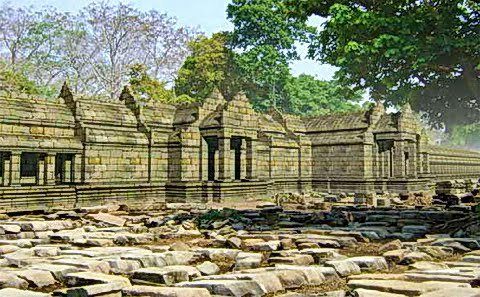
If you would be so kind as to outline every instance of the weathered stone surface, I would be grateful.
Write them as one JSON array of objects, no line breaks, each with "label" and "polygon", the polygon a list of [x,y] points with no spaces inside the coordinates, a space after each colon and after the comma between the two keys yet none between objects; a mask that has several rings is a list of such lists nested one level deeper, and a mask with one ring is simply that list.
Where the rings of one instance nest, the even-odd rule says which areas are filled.
[{"label": "weathered stone surface", "polygon": [[297,254],[298,255],[294,255],[283,257],[271,257],[269,258],[269,262],[273,264],[281,264],[302,265],[309,265],[314,263],[314,259],[311,255],[307,255]]},{"label": "weathered stone surface", "polygon": [[362,271],[383,271],[388,270],[388,265],[384,257],[364,256],[366,257],[357,257],[349,258],[349,260],[353,262],[359,266]]},{"label": "weathered stone surface", "polygon": [[56,281],[51,273],[47,271],[37,270],[24,270],[16,272],[17,276],[25,280],[29,283],[29,287],[34,288],[42,288],[52,286],[56,284]]},{"label": "weathered stone surface", "polygon": [[245,253],[241,252],[243,253],[239,253],[236,259],[235,266],[235,270],[239,270],[246,269],[256,268],[260,267],[263,261],[263,257],[262,254],[256,253]]},{"label": "weathered stone surface", "polygon": [[261,296],[266,293],[260,286],[257,282],[248,280],[201,280],[197,281],[176,284],[180,287],[197,288],[206,288],[212,294],[216,295],[231,296],[235,296],[239,297],[244,296]]},{"label": "weathered stone surface", "polygon": [[188,266],[167,266],[161,268],[157,267],[143,268],[138,270],[134,272],[132,278],[135,283],[142,284],[161,284],[172,285],[176,283],[188,281],[191,278],[200,276],[200,272],[196,268]]},{"label": "weathered stone surface", "polygon": [[90,284],[88,285],[98,284],[102,284],[115,283],[122,287],[127,287],[131,285],[129,279],[125,277],[105,274],[101,273],[83,272],[74,272],[76,273],[71,273],[66,276],[67,284],[71,286],[80,286],[84,284]]},{"label": "weathered stone surface", "polygon": [[348,275],[360,274],[361,270],[359,266],[354,262],[347,259],[348,260],[331,261],[327,261],[325,264],[326,266],[333,267],[340,276],[345,277],[350,276]]},{"label": "weathered stone surface", "polygon": [[87,216],[89,218],[95,220],[95,221],[104,223],[108,225],[122,227],[125,225],[126,220],[122,218],[108,214],[109,213],[98,213],[94,214],[91,214]]},{"label": "weathered stone surface", "polygon": [[202,275],[211,275],[218,274],[220,271],[220,269],[218,265],[209,261],[206,261],[201,264],[196,266],[196,267],[201,274],[202,272]]},{"label": "weathered stone surface", "polygon": [[480,289],[476,288],[448,288],[450,289],[446,289],[436,290],[437,291],[422,294],[420,297],[450,297],[454,296],[469,297],[476,297],[480,296]]},{"label": "weathered stone surface", "polygon": [[50,294],[35,292],[31,291],[21,290],[13,288],[3,288],[5,289],[0,289],[0,296],[5,297],[50,297]]},{"label": "weathered stone surface", "polygon": [[24,289],[28,288],[28,283],[25,279],[20,278],[15,274],[11,272],[1,272],[0,270],[0,288],[11,288]]},{"label": "weathered stone surface", "polygon": [[130,296],[153,297],[193,297],[191,296],[200,297],[210,297],[211,295],[207,289],[201,288],[188,288],[166,287],[142,286],[132,286],[123,289],[122,291],[125,296]]},{"label": "weathered stone surface", "polygon": [[471,286],[467,284],[456,283],[440,282],[433,282],[433,281],[418,283],[399,280],[352,280],[348,282],[349,286],[353,288],[360,288],[374,290],[391,293],[402,294],[409,296],[414,296],[419,295],[425,293],[436,291],[444,289],[464,288],[468,288]]},{"label": "weathered stone surface", "polygon": [[355,297],[405,297],[408,295],[389,293],[371,290],[361,289],[357,289],[354,291]]}]

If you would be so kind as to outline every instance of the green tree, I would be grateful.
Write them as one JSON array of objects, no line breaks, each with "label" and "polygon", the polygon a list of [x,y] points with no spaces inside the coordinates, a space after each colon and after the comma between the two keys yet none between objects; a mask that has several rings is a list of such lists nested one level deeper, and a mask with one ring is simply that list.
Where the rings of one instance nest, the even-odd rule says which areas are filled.
[{"label": "green tree", "polygon": [[451,132],[451,136],[449,140],[450,144],[467,148],[480,149],[480,137],[479,139],[480,131],[480,124],[469,124],[471,125],[456,126]]},{"label": "green tree", "polygon": [[[409,101],[416,110],[424,112],[433,124],[445,124],[448,130],[456,125],[477,122],[480,114],[480,29],[480,4],[475,0],[422,1],[400,0],[396,1],[330,0],[323,1],[311,0],[233,0],[228,9],[229,15],[235,26],[235,34],[239,48],[271,45],[289,59],[295,58],[297,41],[309,43],[309,57],[339,67],[337,78],[342,85],[351,85],[358,89],[369,89],[373,98],[397,105]],[[308,22],[312,16],[321,16],[325,22],[314,34]]]},{"label": "green tree", "polygon": [[144,102],[151,100],[156,100],[167,103],[171,103],[190,102],[194,100],[188,96],[182,96],[176,97],[173,91],[166,88],[166,83],[153,78],[147,74],[147,67],[142,64],[135,64],[130,67],[129,77],[130,77],[129,83],[131,92],[139,99]]},{"label": "green tree", "polygon": [[235,55],[227,46],[227,41],[228,37],[226,33],[216,33],[210,38],[202,36],[187,44],[191,53],[186,59],[183,65],[180,69],[175,84],[175,92],[178,94],[185,94],[191,97],[202,99],[206,98],[217,87],[226,99],[231,99],[241,88],[241,81],[238,67],[235,60]]},{"label": "green tree", "polygon": [[285,95],[288,99],[287,112],[302,115],[317,115],[326,114],[330,112],[346,112],[357,111],[362,108],[359,103],[362,98],[361,92],[354,92],[350,89],[342,86],[336,81],[323,81],[315,79],[313,76],[303,74],[298,77],[291,77],[288,81],[285,87]]}]

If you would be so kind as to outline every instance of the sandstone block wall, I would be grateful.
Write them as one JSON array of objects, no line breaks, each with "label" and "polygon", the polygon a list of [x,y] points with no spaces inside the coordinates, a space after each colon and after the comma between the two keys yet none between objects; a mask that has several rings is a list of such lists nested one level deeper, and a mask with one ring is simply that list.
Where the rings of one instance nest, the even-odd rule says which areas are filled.
[{"label": "sandstone block wall", "polygon": [[429,146],[408,105],[396,114],[387,114],[381,103],[365,112],[304,118],[283,114],[274,109],[262,114],[254,111],[244,94],[240,94],[231,101],[224,100],[218,91],[203,102],[173,106],[152,100],[142,105],[126,88],[118,100],[76,97],[65,85],[58,100],[49,100],[0,91],[0,210],[39,209],[61,206],[66,208],[109,203],[121,203],[140,208],[155,208],[168,201],[196,201],[201,202],[233,200],[243,201],[250,197],[267,196],[280,191],[303,192],[311,190],[330,192],[376,192],[386,191],[401,192],[426,189],[430,183],[447,179],[480,178],[480,153],[454,150]]}]

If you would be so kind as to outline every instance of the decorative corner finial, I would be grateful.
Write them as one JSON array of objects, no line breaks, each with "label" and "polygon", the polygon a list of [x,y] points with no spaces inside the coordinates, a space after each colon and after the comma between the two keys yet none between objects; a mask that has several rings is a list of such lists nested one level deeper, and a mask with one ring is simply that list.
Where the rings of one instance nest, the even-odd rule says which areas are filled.
[{"label": "decorative corner finial", "polygon": [[234,100],[246,102],[250,101],[249,100],[245,92],[243,91],[241,91],[235,95],[233,99]]},{"label": "decorative corner finial", "polygon": [[222,94],[218,88],[216,86],[212,91],[208,97],[209,98],[219,100],[225,100]]}]

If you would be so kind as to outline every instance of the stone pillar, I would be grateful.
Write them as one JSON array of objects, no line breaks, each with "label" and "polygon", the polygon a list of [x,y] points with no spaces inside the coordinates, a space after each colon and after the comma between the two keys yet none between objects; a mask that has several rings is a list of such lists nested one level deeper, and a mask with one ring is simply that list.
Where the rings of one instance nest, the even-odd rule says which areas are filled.
[{"label": "stone pillar", "polygon": [[11,172],[11,161],[9,156],[5,156],[5,154],[1,161],[3,162],[2,166],[3,164],[2,171],[3,169],[2,176],[2,186],[7,186],[10,184]]},{"label": "stone pillar", "polygon": [[19,152],[12,152],[10,162],[10,180],[9,184],[13,186],[18,186],[21,184],[20,177],[20,167],[21,153]]},{"label": "stone pillar", "polygon": [[201,152],[200,175],[200,180],[205,181],[209,180],[208,179],[208,163],[209,149],[208,144],[205,138],[201,137]]},{"label": "stone pillar", "polygon": [[241,167],[240,168],[240,176],[241,180],[242,180],[246,179],[247,175],[247,164],[246,159],[247,161],[246,146],[246,141],[245,139],[241,139],[240,154]]},{"label": "stone pillar", "polygon": [[219,156],[220,154],[218,148],[214,153],[214,171],[214,181],[219,180],[219,167],[220,169]]},{"label": "stone pillar", "polygon": [[38,185],[44,185],[46,182],[47,177],[46,176],[46,171],[45,160],[41,155],[38,159],[37,170],[36,176],[36,180],[35,184]]},{"label": "stone pillar", "polygon": [[75,154],[73,157],[73,163],[72,178],[72,182],[77,183],[81,183],[82,162],[82,156],[79,154]]},{"label": "stone pillar", "polygon": [[45,184],[48,185],[54,185],[55,183],[55,160],[56,154],[54,153],[48,153],[45,158],[45,177],[46,175]]},{"label": "stone pillar", "polygon": [[250,180],[252,179],[256,179],[257,177],[257,158],[256,141],[253,139],[247,139],[246,144],[246,178]]},{"label": "stone pillar", "polygon": [[231,140],[230,138],[220,138],[218,139],[219,145],[218,149],[219,153],[219,160],[218,164],[219,168],[218,173],[218,179],[223,181],[232,180],[231,155],[231,148],[230,144]]},{"label": "stone pillar", "polygon": [[71,183],[73,180],[72,175],[72,161],[70,160],[65,160],[63,166],[63,175],[64,179],[63,182],[67,183]]}]

